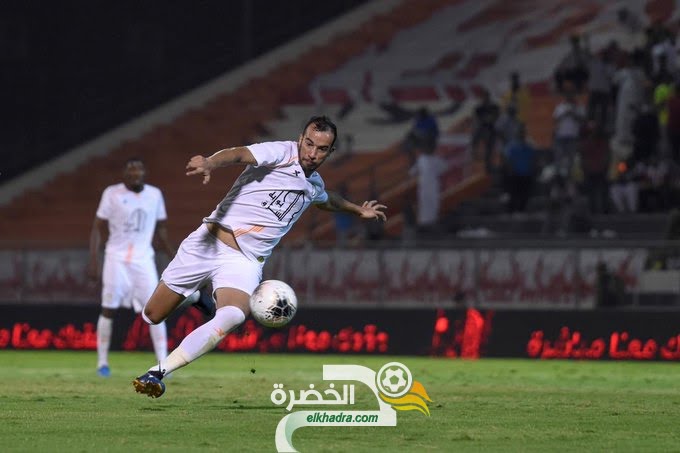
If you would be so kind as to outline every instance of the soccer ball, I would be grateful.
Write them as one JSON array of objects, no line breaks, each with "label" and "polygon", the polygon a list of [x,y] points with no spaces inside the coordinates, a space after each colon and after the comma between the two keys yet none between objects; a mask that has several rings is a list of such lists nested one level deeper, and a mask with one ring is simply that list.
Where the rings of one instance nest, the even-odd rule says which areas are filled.
[{"label": "soccer ball", "polygon": [[297,310],[297,298],[293,289],[287,284],[278,280],[265,280],[259,284],[250,297],[250,309],[253,317],[261,324],[267,327],[281,328],[290,322],[294,316]]}]

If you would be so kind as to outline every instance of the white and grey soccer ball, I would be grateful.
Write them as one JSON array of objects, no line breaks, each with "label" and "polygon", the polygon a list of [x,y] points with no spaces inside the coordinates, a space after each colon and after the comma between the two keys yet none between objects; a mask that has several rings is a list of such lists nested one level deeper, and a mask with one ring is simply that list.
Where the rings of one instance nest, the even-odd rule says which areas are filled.
[{"label": "white and grey soccer ball", "polygon": [[250,305],[251,313],[255,320],[267,327],[279,328],[284,326],[292,320],[297,310],[297,298],[293,289],[287,283],[277,280],[266,280],[261,282],[250,297]]}]

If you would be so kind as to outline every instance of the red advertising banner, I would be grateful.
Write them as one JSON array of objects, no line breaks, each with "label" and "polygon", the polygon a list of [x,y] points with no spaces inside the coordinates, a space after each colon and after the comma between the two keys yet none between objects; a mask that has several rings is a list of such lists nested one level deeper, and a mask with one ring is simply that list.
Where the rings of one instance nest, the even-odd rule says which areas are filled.
[{"label": "red advertising banner", "polygon": [[[281,352],[428,355],[455,358],[505,357],[539,359],[680,361],[680,311],[579,310],[575,311],[526,310],[498,311],[469,308],[453,310],[417,309],[343,309],[304,307],[289,326],[282,329],[268,329],[249,319],[237,330],[229,334],[215,349],[219,352]],[[47,349],[94,350],[96,346],[95,322],[99,309],[94,306],[50,305],[36,306],[0,305],[0,349]],[[152,350],[148,326],[141,318],[130,311],[121,311],[115,321],[112,349],[121,350]],[[168,319],[168,345],[172,350],[189,333],[205,321],[196,309],[188,309]]]}]

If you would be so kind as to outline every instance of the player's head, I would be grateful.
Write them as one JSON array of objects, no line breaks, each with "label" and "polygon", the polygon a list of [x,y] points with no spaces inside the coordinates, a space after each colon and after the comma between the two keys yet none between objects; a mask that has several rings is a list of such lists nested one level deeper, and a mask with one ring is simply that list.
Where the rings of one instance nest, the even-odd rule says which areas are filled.
[{"label": "player's head", "polygon": [[128,189],[135,192],[140,192],[144,187],[144,181],[146,170],[143,161],[138,158],[130,158],[125,162],[123,174],[123,182]]},{"label": "player's head", "polygon": [[298,152],[299,162],[305,173],[308,176],[319,167],[334,150],[334,146],[337,136],[337,129],[334,123],[326,116],[313,116],[306,124],[299,138],[298,145]]}]

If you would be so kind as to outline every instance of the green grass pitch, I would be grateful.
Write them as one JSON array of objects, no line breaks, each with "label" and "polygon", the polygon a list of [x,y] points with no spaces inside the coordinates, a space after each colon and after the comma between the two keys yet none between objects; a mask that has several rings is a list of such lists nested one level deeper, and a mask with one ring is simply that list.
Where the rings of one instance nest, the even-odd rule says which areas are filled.
[{"label": "green grass pitch", "polygon": [[[130,381],[154,362],[151,353],[113,353],[111,358],[112,378],[104,379],[96,377],[94,352],[2,351],[0,357],[0,451],[97,451],[233,451],[246,452],[275,451],[274,434],[278,422],[287,412],[269,400],[274,383],[280,382],[290,389],[306,389],[311,382],[323,386],[322,365],[337,363],[359,364],[377,370],[386,362],[395,360],[406,364],[432,397],[430,418],[416,411],[399,411],[397,427],[308,427],[297,430],[293,438],[294,446],[301,452],[327,452],[424,451],[467,452],[630,451],[657,452],[680,451],[680,369],[677,364],[659,363],[503,360],[484,359],[476,361],[408,357],[251,354],[211,353],[176,373],[167,382],[167,392],[155,401],[134,392]],[[370,395],[358,388],[355,409],[377,409]]]}]

